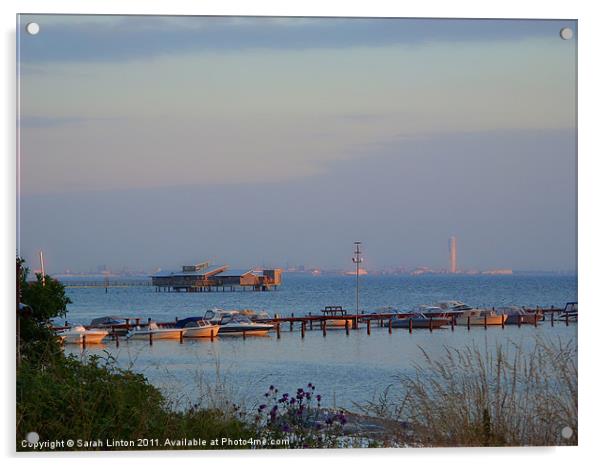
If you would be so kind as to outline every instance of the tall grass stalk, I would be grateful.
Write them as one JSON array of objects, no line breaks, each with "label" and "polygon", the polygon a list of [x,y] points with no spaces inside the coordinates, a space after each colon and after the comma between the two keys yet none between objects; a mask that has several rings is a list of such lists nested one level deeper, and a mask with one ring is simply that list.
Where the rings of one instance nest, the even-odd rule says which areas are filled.
[{"label": "tall grass stalk", "polygon": [[[578,441],[577,415],[578,411],[577,386],[577,346],[572,340],[567,343],[537,338],[529,350],[520,345],[512,344],[507,347],[497,346],[492,350],[483,350],[470,346],[460,349],[447,348],[443,357],[435,359],[422,348],[423,361],[414,365],[413,373],[398,377],[397,383],[389,387],[378,400],[365,407],[369,412],[407,423],[414,444],[424,446],[519,446],[576,445]],[[565,438],[562,434],[562,429],[570,427],[571,437]],[[407,440],[408,431],[400,434]]]}]

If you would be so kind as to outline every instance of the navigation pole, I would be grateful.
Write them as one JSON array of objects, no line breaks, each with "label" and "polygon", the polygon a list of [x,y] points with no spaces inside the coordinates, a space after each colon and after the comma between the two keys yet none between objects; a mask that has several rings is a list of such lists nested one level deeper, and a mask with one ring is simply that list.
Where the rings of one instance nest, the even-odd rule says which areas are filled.
[{"label": "navigation pole", "polygon": [[359,273],[360,265],[363,261],[363,258],[361,256],[361,251],[360,247],[362,243],[358,241],[354,242],[355,247],[354,256],[352,260],[356,265],[356,315],[359,315]]}]

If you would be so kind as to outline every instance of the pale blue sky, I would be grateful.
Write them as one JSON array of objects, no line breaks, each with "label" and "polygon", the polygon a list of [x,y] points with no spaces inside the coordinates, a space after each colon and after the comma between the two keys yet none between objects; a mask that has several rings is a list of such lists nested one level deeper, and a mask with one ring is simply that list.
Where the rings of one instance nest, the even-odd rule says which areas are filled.
[{"label": "pale blue sky", "polygon": [[352,241],[364,239],[370,266],[446,265],[447,238],[454,233],[458,238],[460,268],[576,269],[575,39],[563,42],[558,33],[563,26],[577,27],[575,21],[528,21],[154,17],[25,16],[20,24],[35,20],[42,26],[39,36],[21,35],[21,246],[28,260],[42,247],[52,270],[85,269],[96,266],[168,267],[206,257],[237,265],[303,263],[326,267],[346,267]]}]

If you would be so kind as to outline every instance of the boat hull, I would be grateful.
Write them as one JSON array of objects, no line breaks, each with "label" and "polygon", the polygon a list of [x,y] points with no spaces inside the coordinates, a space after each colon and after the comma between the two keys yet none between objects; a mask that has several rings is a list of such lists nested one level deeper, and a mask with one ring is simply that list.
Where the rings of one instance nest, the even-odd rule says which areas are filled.
[{"label": "boat hull", "polygon": [[508,325],[517,325],[521,324],[534,325],[537,321],[541,320],[541,316],[533,314],[528,315],[508,315],[505,324]]},{"label": "boat hull", "polygon": [[327,319],[326,322],[326,327],[331,328],[345,328],[346,324],[346,322],[349,322],[348,325],[350,328],[352,325],[352,319]]},{"label": "boat hull", "polygon": [[184,331],[180,329],[165,329],[167,330],[141,331],[137,331],[132,333],[128,336],[128,340],[149,340],[152,333],[152,340],[160,340],[165,339],[169,340],[176,339],[180,339],[180,334]]},{"label": "boat hull", "polygon": [[391,327],[396,328],[409,328],[411,319],[412,328],[424,328],[428,329],[432,328],[435,329],[440,328],[445,325],[449,324],[449,320],[444,318],[422,319],[424,318],[414,318],[410,319],[408,318],[406,319],[399,319],[391,321]]},{"label": "boat hull", "polygon": [[243,335],[248,336],[266,336],[273,327],[270,325],[263,325],[259,326],[254,325],[246,326],[242,325],[230,326],[226,325],[219,328],[218,335],[223,336],[239,336]]},{"label": "boat hull", "polygon": [[464,326],[469,324],[472,326],[496,325],[501,325],[505,323],[508,317],[509,316],[503,315],[497,315],[481,316],[477,315],[468,317],[464,316],[457,317],[454,324]]},{"label": "boat hull", "polygon": [[194,328],[186,328],[184,331],[184,338],[210,338],[215,337],[218,335],[220,327],[219,325],[212,325],[208,326]]},{"label": "boat hull", "polygon": [[97,332],[92,332],[69,334],[65,334],[59,335],[63,342],[67,344],[84,344],[84,334],[85,336],[85,344],[100,344],[104,338],[108,335],[108,332],[102,331]]}]

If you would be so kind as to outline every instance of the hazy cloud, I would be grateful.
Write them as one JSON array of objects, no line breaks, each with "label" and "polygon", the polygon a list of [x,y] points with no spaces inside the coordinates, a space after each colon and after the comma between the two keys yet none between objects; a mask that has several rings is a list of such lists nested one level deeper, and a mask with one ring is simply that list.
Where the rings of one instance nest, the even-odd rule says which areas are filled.
[{"label": "hazy cloud", "polygon": [[135,16],[118,17],[114,16],[65,15],[24,15],[20,17],[22,26],[33,20],[41,24],[41,32],[36,36],[21,34],[22,59],[24,63],[37,63],[45,61],[76,62],[121,61],[140,59],[174,53],[207,50],[282,49],[343,48],[363,46],[382,46],[402,44],[418,45],[431,42],[509,40],[517,40],[532,37],[558,38],[560,28],[569,25],[576,29],[576,22],[571,20],[499,20],[415,19],[311,18],[195,17]]}]

